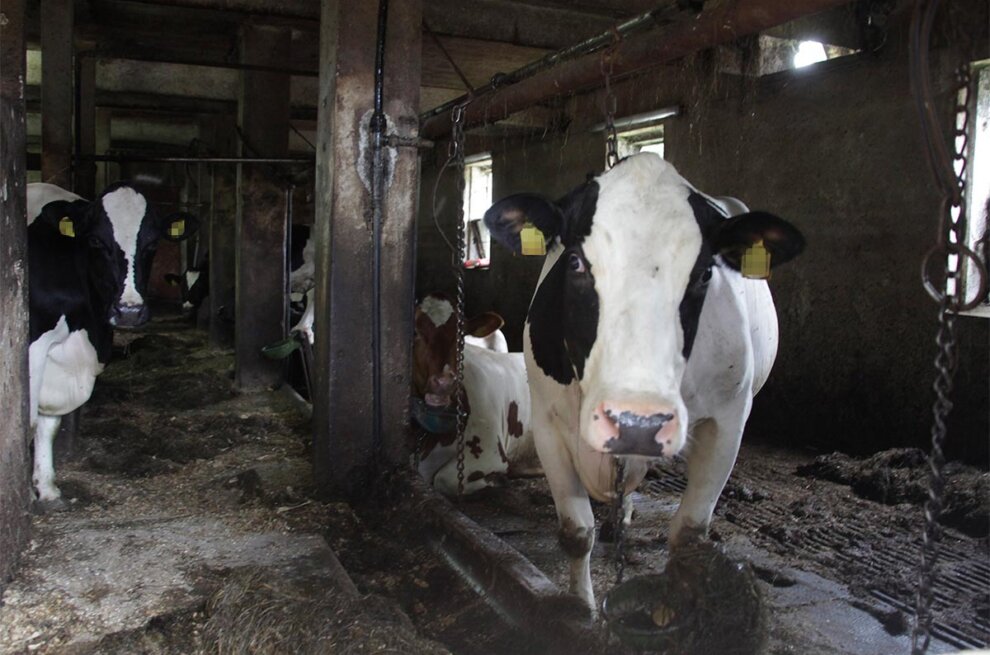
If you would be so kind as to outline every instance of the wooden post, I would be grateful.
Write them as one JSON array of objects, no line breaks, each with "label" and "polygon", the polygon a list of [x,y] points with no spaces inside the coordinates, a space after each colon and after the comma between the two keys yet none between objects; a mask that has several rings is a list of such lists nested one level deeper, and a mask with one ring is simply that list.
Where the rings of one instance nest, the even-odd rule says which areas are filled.
[{"label": "wooden post", "polygon": [[[79,88],[77,113],[78,117],[78,152],[82,155],[96,155],[97,143],[96,84],[96,59],[92,57],[82,57],[79,62]],[[97,191],[97,167],[94,161],[80,161],[75,166],[74,192],[87,199],[95,199]]]},{"label": "wooden post", "polygon": [[[236,243],[236,286],[235,375],[236,385],[243,390],[261,388],[280,382],[284,363],[264,358],[260,351],[263,347],[284,338],[288,327],[285,322],[286,284],[286,216],[283,190],[274,177],[275,166],[262,164],[244,164],[239,167]],[[243,71],[238,120],[244,137],[240,149],[242,156],[283,157],[288,153],[288,129],[290,102],[290,76],[279,73]],[[248,23],[241,28],[241,63],[276,66],[288,62],[292,36],[289,29]]]},{"label": "wooden post", "polygon": [[[236,275],[235,266],[236,195],[236,166],[214,164],[210,166],[209,180],[203,184],[209,199],[209,217],[204,217],[209,227],[208,241],[210,290],[209,297],[209,326],[210,344],[222,348],[230,348],[234,342],[234,328],[232,320],[234,316]],[[200,137],[210,153],[217,156],[235,156],[238,152],[234,116],[221,114],[202,118],[200,125]]]},{"label": "wooden post", "polygon": [[41,166],[42,180],[67,189],[71,189],[73,104],[73,0],[41,0],[41,14],[44,18],[41,23],[42,73],[42,161]]},{"label": "wooden post", "polygon": [[29,434],[28,319],[26,195],[26,113],[24,97],[25,57],[24,28],[24,0],[4,0],[0,13],[0,191],[0,340],[5,354],[0,359],[0,405],[3,409],[3,427],[0,431],[0,589],[13,572],[28,537],[30,492]]},{"label": "wooden post", "polygon": [[[324,0],[322,5],[316,227],[318,255],[317,262],[316,385],[314,403],[314,471],[322,492],[352,496],[365,492],[368,480],[378,472],[407,463],[405,442],[408,420],[413,304],[414,205],[418,192],[418,154],[414,148],[387,149],[386,161],[392,162],[386,184],[382,236],[381,298],[381,374],[382,442],[376,444],[373,437],[372,324],[373,291],[370,168],[372,160],[369,127],[372,106],[378,2]],[[393,3],[389,10],[385,62],[385,109],[391,130],[405,137],[416,135],[420,68],[421,2]]]}]

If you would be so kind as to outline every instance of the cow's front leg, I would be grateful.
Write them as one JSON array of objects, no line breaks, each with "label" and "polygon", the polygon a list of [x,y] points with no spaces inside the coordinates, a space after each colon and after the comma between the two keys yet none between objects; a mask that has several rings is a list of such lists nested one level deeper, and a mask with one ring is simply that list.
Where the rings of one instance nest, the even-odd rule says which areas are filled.
[{"label": "cow's front leg", "polygon": [[558,542],[569,560],[570,569],[569,582],[569,591],[586,603],[593,614],[596,610],[590,570],[590,555],[594,542],[595,521],[588,494],[575,469],[569,453],[556,436],[548,440],[537,439],[537,448],[553,497],[558,517]]},{"label": "cow's front leg", "polygon": [[53,460],[53,443],[61,422],[61,416],[39,415],[37,419],[34,441],[34,464],[32,481],[39,501],[43,502],[50,502],[57,501],[61,495],[59,490],[55,483],[55,476]]},{"label": "cow's front leg", "polygon": [[679,507],[671,523],[669,542],[671,549],[706,537],[716,503],[734,465],[741,440],[744,420],[721,423],[713,419],[707,419],[697,425],[693,433],[688,454],[688,483]]}]

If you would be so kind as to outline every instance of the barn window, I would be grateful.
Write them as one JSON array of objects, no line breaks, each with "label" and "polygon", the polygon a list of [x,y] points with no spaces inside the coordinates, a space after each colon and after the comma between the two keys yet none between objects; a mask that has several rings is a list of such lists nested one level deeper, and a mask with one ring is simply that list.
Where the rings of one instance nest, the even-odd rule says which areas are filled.
[{"label": "barn window", "polygon": [[492,158],[489,152],[465,158],[465,190],[463,204],[466,235],[466,255],[464,263],[465,268],[487,268],[490,263],[490,235],[483,221],[484,213],[493,203],[492,188]]},{"label": "barn window", "polygon": [[[986,264],[990,258],[990,219],[987,214],[990,210],[990,59],[973,64],[973,72],[975,96],[970,105],[970,135],[969,168],[967,178],[967,245],[981,257]],[[966,267],[962,272],[968,299],[977,293],[978,283],[972,270],[971,263],[967,262]],[[984,303],[969,314],[990,317],[990,299],[984,299]]]},{"label": "barn window", "polygon": [[618,133],[618,153],[621,158],[641,152],[652,152],[664,157],[664,134],[662,124],[647,127],[624,131]]}]

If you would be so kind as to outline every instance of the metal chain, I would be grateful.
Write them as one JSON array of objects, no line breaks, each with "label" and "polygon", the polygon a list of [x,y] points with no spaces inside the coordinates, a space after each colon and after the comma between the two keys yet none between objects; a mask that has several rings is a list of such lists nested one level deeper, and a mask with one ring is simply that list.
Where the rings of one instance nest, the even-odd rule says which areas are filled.
[{"label": "metal chain", "polygon": [[464,121],[465,105],[458,105],[452,112],[452,136],[449,154],[457,176],[458,203],[457,215],[456,252],[453,259],[457,285],[456,294],[456,342],[455,373],[456,379],[454,393],[457,422],[456,444],[457,492],[458,498],[464,495],[465,443],[466,409],[464,405],[466,399],[463,385],[464,373],[465,299],[464,265],[466,244],[466,235],[463,206],[463,199],[466,188],[464,154]]},{"label": "metal chain", "polygon": [[614,565],[616,577],[616,584],[620,584],[623,580],[624,575],[625,561],[624,505],[625,501],[625,462],[616,456],[614,462],[615,469],[613,495],[613,503],[611,516],[614,544]]},{"label": "metal chain", "polygon": [[[924,260],[923,275],[925,286],[939,302],[938,327],[936,338],[938,350],[935,360],[936,375],[934,385],[936,399],[933,406],[932,445],[928,460],[929,486],[925,509],[925,523],[915,605],[916,613],[912,634],[912,655],[924,655],[930,647],[936,571],[942,533],[939,518],[943,507],[945,458],[943,450],[947,432],[947,418],[953,407],[951,397],[958,360],[956,328],[956,313],[967,305],[960,272],[970,251],[965,245],[967,152],[969,143],[969,104],[970,82],[969,65],[963,64],[956,72],[958,90],[955,111],[955,152],[951,162],[938,154],[945,151],[944,143],[935,143],[942,138],[926,122],[927,115],[923,113],[922,122],[933,172],[943,197],[940,207],[938,243]],[[929,276],[929,262],[937,255],[944,274],[942,288],[938,289]],[[981,299],[986,283],[985,271],[981,269],[979,260],[973,253],[972,257],[981,290],[976,299]],[[911,59],[926,66],[928,57],[915,55]],[[915,81],[927,75],[927,70],[915,70]],[[921,84],[916,86],[919,94],[924,94],[926,80],[920,80]]]},{"label": "metal chain", "polygon": [[605,95],[603,101],[603,111],[605,115],[605,125],[607,165],[609,169],[613,168],[619,161],[617,133],[614,122],[617,109],[617,99],[611,87],[611,79],[613,72],[613,49],[609,48],[602,52],[601,61],[601,69],[604,80]]}]

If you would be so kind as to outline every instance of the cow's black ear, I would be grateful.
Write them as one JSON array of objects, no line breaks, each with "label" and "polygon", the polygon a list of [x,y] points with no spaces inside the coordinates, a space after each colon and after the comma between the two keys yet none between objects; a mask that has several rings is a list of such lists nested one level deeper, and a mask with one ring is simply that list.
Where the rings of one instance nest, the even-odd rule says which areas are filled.
[{"label": "cow's black ear", "polygon": [[176,212],[162,219],[162,237],[172,241],[181,241],[187,238],[196,232],[199,226],[199,220],[193,215],[187,212]]},{"label": "cow's black ear", "polygon": [[39,216],[35,219],[34,223],[43,226],[48,230],[63,237],[74,238],[84,235],[88,232],[91,223],[88,210],[91,203],[82,199],[73,201],[60,200],[47,203],[43,208]]},{"label": "cow's black ear", "polygon": [[786,263],[800,254],[805,248],[805,239],[798,229],[787,221],[767,212],[755,211],[735,216],[721,223],[714,237],[713,249],[733,269],[740,270],[743,253],[760,240],[770,255],[770,268]]},{"label": "cow's black ear", "polygon": [[545,198],[536,194],[523,193],[510,196],[497,202],[485,213],[484,221],[490,233],[496,240],[515,254],[521,253],[522,249],[520,233],[525,225],[531,224],[542,232],[547,242],[561,233],[563,217],[559,207]]}]

